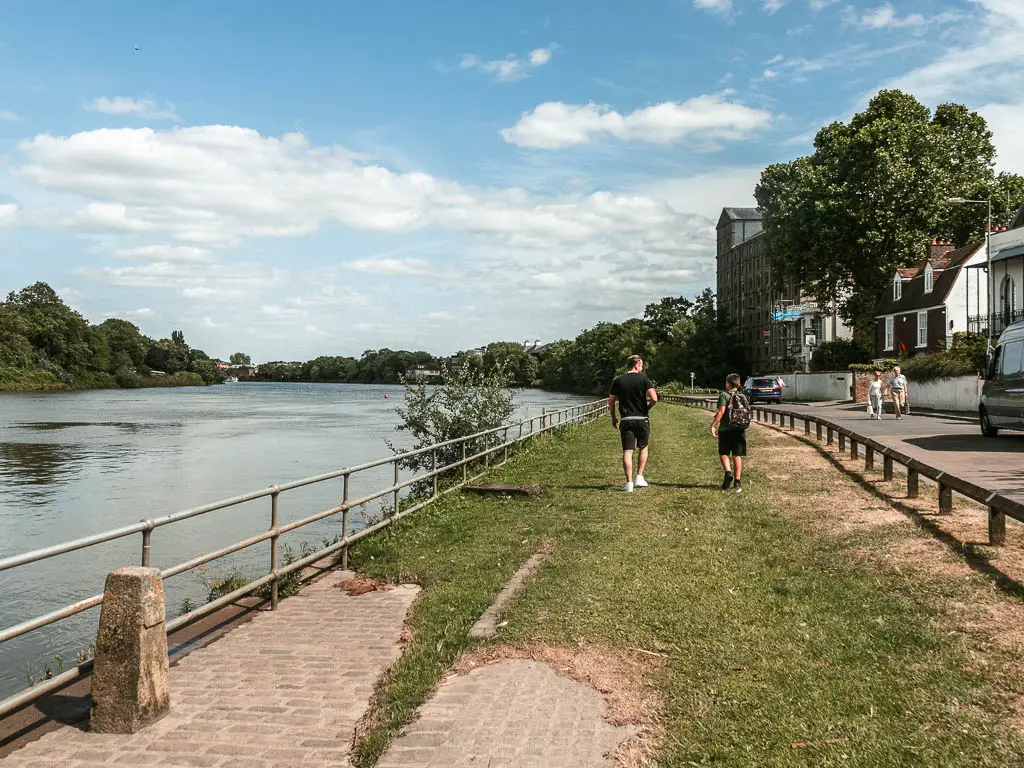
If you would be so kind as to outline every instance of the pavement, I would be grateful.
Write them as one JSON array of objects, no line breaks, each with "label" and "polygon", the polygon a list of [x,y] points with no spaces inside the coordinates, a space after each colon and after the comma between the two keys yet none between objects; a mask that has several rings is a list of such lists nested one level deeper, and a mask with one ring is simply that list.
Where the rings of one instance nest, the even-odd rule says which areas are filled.
[{"label": "pavement", "polygon": [[212,644],[191,653],[170,669],[172,711],[158,722],[134,735],[94,734],[69,725],[53,731],[0,760],[0,768],[83,768],[101,765],[128,768],[147,766],[217,768],[338,768],[346,766],[356,723],[366,710],[379,675],[401,655],[400,640],[409,608],[419,589],[408,585],[352,597],[336,587],[353,574],[336,570],[305,588],[300,595],[283,600],[277,611],[264,613]]},{"label": "pavement", "polygon": [[961,415],[911,413],[899,421],[889,412],[880,420],[868,419],[865,404],[842,403],[838,404],[785,404],[772,407],[784,412],[807,413],[823,417],[952,475],[1000,493],[1017,501],[1024,502],[1024,432],[1001,431],[997,438],[987,438],[982,435],[976,418],[968,420]]},{"label": "pavement", "polygon": [[556,674],[548,664],[539,661],[509,660],[481,667],[449,680],[421,709],[419,718],[394,742],[375,768],[493,768],[513,766],[520,768],[593,768],[617,764],[609,755],[623,741],[635,733],[629,726],[613,726],[606,721],[607,707],[600,692]]}]

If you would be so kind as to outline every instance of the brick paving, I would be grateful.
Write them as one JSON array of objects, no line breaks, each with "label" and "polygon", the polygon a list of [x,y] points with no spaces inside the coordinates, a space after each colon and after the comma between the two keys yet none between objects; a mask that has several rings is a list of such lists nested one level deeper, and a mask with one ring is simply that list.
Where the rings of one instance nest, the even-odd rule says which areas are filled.
[{"label": "brick paving", "polygon": [[610,725],[605,719],[606,705],[600,693],[585,685],[557,675],[548,664],[536,661],[512,660],[484,666],[450,680],[422,708],[419,716],[393,744],[375,768],[498,768],[502,766],[530,767],[587,768],[616,765],[608,755],[617,745],[635,733],[631,727]]},{"label": "brick paving", "polygon": [[75,768],[102,765],[122,767],[149,766],[216,768],[336,768],[350,765],[347,758],[355,724],[365,711],[377,678],[400,654],[399,638],[417,587],[407,586],[352,597],[334,586],[351,575],[336,571],[304,589],[300,595],[282,601],[277,612],[264,612],[211,645],[195,651],[170,670],[172,712],[151,727],[131,736],[96,734],[70,727],[60,728],[0,760],[0,768]]}]

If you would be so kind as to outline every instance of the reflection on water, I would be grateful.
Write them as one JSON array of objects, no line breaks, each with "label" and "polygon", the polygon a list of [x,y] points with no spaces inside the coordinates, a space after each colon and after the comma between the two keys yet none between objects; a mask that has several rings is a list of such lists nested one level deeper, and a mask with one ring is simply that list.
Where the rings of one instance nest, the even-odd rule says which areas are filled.
[{"label": "reflection on water", "polygon": [[[395,431],[395,409],[404,403],[401,387],[242,383],[223,387],[0,396],[0,557],[36,549],[239,494],[389,456],[386,440],[406,446],[408,434]],[[102,591],[105,574],[118,567],[139,562],[140,538],[132,537],[1,573],[0,629]],[[269,527],[269,499],[261,499],[160,529],[153,532],[152,564],[164,568],[259,533]],[[0,697],[24,686],[26,663],[40,667],[59,650],[67,660],[92,641],[97,610],[0,646]],[[282,524],[338,505],[343,491],[341,479],[281,494],[280,520]],[[207,590],[195,573],[183,573],[165,584],[169,616],[177,615],[182,601],[204,602]],[[270,547],[265,543],[210,565],[213,576],[230,570],[265,573]],[[518,419],[586,399],[529,390],[517,393]],[[304,540],[317,543],[340,534],[340,519],[329,518],[281,538],[296,552]],[[355,498],[391,484],[391,467],[385,466],[352,478],[351,493]],[[353,512],[352,524],[361,525],[361,517]]]}]

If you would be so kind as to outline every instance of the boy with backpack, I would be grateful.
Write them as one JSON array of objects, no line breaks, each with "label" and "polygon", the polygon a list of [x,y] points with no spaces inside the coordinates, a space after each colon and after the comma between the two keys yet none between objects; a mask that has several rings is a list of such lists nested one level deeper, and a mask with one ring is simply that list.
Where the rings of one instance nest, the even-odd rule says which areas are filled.
[{"label": "boy with backpack", "polygon": [[719,453],[725,475],[721,486],[722,490],[729,490],[734,484],[736,493],[742,493],[742,459],[746,454],[746,441],[745,432],[751,421],[751,410],[749,400],[740,388],[741,377],[734,373],[727,377],[725,391],[721,392],[718,399],[716,412],[711,428],[711,434],[718,439]]}]

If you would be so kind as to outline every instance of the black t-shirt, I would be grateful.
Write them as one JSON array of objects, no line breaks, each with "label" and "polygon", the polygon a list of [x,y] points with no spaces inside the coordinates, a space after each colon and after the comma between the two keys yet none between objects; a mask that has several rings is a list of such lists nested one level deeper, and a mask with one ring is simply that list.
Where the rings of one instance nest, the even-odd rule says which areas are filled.
[{"label": "black t-shirt", "polygon": [[647,390],[653,388],[652,383],[644,373],[627,373],[617,377],[611,385],[610,394],[617,398],[621,418],[634,417],[648,417],[648,409]]}]

